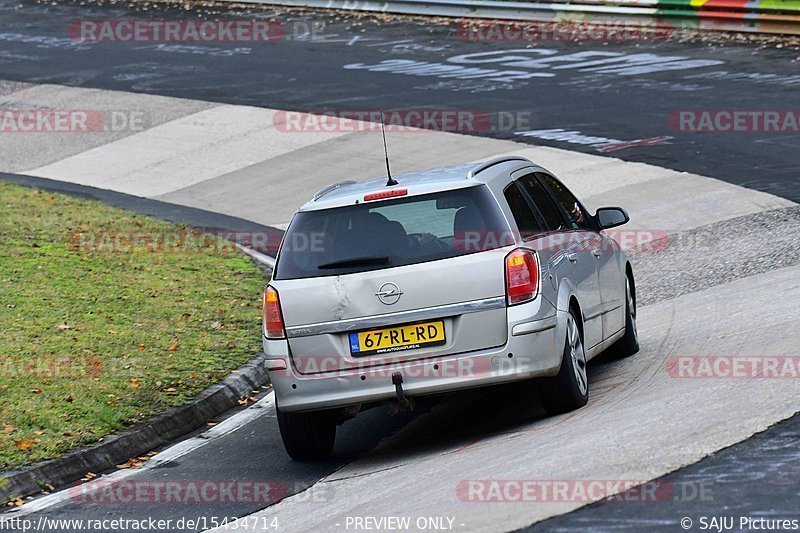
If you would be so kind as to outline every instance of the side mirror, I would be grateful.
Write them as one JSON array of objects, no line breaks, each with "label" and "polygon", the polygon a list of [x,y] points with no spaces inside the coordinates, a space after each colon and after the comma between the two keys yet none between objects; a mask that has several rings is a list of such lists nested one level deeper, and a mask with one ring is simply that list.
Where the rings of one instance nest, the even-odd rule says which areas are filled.
[{"label": "side mirror", "polygon": [[596,210],[595,218],[600,229],[606,229],[616,227],[624,224],[630,221],[629,216],[625,209],[618,207],[603,207]]}]

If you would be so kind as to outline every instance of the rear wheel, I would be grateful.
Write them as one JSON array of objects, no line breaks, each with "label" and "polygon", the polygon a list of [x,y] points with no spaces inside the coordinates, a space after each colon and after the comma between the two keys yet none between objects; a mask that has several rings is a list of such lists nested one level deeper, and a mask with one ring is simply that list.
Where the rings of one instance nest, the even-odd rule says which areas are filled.
[{"label": "rear wheel", "polygon": [[635,354],[639,351],[638,335],[636,321],[636,308],[635,295],[630,278],[626,275],[626,313],[625,332],[622,338],[615,342],[608,350],[610,357],[619,359],[631,356]]},{"label": "rear wheel", "polygon": [[556,376],[544,379],[542,383],[543,405],[546,411],[552,415],[565,413],[579,408],[587,404],[588,398],[588,385],[586,357],[581,333],[575,312],[570,309],[567,319],[567,333],[560,371]]},{"label": "rear wheel", "polygon": [[332,413],[323,411],[306,413],[286,413],[276,407],[277,419],[283,443],[288,454],[295,460],[300,461],[326,458],[330,455],[334,445],[336,429],[336,420]]}]

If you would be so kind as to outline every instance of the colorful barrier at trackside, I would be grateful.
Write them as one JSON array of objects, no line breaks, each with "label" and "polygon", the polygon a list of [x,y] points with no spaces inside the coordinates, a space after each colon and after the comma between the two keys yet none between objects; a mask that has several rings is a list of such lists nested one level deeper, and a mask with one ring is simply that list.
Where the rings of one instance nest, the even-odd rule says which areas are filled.
[{"label": "colorful barrier at trackside", "polygon": [[554,22],[579,20],[586,23],[600,24],[649,21],[656,25],[672,28],[681,28],[791,34],[800,35],[800,0],[572,0],[557,0],[549,2],[530,2],[514,0],[231,0],[233,1],[304,7],[309,7],[405,14],[487,19]]},{"label": "colorful barrier at trackside", "polygon": [[596,16],[603,14],[649,17],[675,27],[703,29],[717,29],[774,33],[800,34],[800,0],[610,0],[579,0],[568,2],[557,0],[550,4],[555,11],[563,11],[566,5],[572,14],[584,13]]}]

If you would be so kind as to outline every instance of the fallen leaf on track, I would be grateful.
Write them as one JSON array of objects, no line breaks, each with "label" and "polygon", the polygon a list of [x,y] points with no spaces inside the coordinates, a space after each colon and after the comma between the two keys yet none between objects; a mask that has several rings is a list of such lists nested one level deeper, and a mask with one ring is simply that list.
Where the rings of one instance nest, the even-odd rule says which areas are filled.
[{"label": "fallen leaf on track", "polygon": [[144,462],[148,461],[150,458],[150,456],[143,456],[139,457],[131,458],[123,464],[117,465],[116,466],[117,469],[134,469],[142,467]]}]

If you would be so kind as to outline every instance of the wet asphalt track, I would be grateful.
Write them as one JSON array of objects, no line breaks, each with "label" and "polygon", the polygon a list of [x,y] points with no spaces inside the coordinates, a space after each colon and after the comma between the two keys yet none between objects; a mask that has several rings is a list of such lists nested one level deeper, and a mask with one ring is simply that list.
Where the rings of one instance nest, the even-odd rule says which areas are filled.
[{"label": "wet asphalt track", "polygon": [[[630,142],[670,137],[656,145],[635,145],[608,153],[616,157],[709,176],[798,201],[800,133],[691,133],[676,131],[673,113],[684,110],[796,110],[800,104],[800,53],[787,49],[756,49],[750,46],[639,42],[618,43],[546,41],[534,44],[515,42],[468,42],[454,24],[438,25],[422,22],[351,20],[313,13],[279,18],[286,37],[273,43],[220,43],[209,45],[109,42],[77,45],[69,25],[84,19],[98,21],[134,17],[165,19],[186,17],[184,10],[155,8],[139,13],[117,6],[42,5],[24,1],[1,0],[0,5],[0,79],[139,92],[219,102],[299,110],[458,109],[491,114],[493,123],[473,127],[476,134],[599,153],[586,136]],[[506,73],[476,78],[402,74],[409,61],[488,69]],[[564,132],[541,133],[529,138],[514,132],[565,129],[572,142],[548,139]],[[545,61],[536,66],[523,66],[501,58],[508,56]],[[240,16],[245,20],[269,16],[269,11],[252,11]],[[685,68],[665,67],[668,59],[684,63]],[[586,64],[601,59],[613,59],[616,63]],[[655,54],[656,59],[642,60],[640,54]],[[313,26],[313,38],[303,36]],[[462,56],[489,52],[488,56]]]}]

